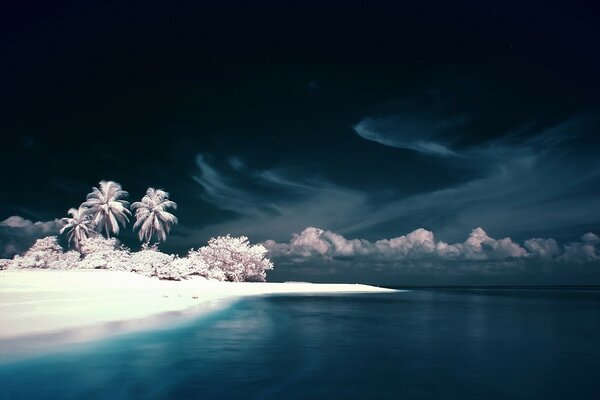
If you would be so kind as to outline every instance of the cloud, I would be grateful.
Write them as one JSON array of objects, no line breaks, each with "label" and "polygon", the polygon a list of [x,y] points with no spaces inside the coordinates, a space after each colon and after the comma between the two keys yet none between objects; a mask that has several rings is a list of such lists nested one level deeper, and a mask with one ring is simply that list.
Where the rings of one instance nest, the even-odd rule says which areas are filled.
[{"label": "cloud", "polygon": [[[600,165],[597,158],[577,150],[572,141],[590,133],[589,119],[582,116],[547,125],[528,123],[492,138],[474,138],[473,134],[465,134],[460,131],[472,125],[468,114],[459,112],[453,118],[440,104],[431,108],[416,102],[407,106],[408,111],[382,117],[366,116],[355,126],[356,134],[365,139],[376,141],[390,149],[369,148],[369,164],[380,162],[374,154],[383,149],[388,167],[371,168],[360,162],[354,169],[344,158],[336,157],[312,163],[309,158],[299,167],[297,161],[282,161],[256,169],[251,161],[239,155],[226,155],[221,158],[201,153],[196,160],[197,169],[192,176],[200,187],[198,192],[204,200],[225,212],[214,218],[212,224],[199,228],[180,227],[181,237],[171,240],[181,246],[194,246],[216,234],[245,234],[255,241],[270,239],[281,241],[308,226],[319,226],[332,232],[366,238],[391,237],[420,226],[426,226],[436,232],[436,238],[451,243],[460,242],[474,226],[483,226],[499,235],[522,239],[542,235],[565,239],[582,226],[593,229],[600,224],[600,197],[596,194],[600,183]],[[532,240],[519,246],[529,253],[553,259],[557,251],[551,243]],[[499,242],[495,254],[520,252],[506,242]],[[399,147],[417,152],[404,160],[405,153],[397,152],[400,162],[394,163],[394,149]],[[450,244],[446,250],[451,253],[459,250]],[[365,175],[365,167],[372,173],[372,178]],[[262,157],[257,163],[266,165]]]},{"label": "cloud", "polygon": [[443,134],[448,132],[449,129],[460,126],[464,122],[464,118],[458,118],[447,120],[438,121],[424,118],[423,119],[412,117],[406,115],[401,117],[381,118],[365,118],[353,127],[358,135],[367,140],[379,143],[385,146],[413,150],[421,153],[442,156],[454,156],[458,155],[451,149],[449,144],[444,142],[442,138]]},{"label": "cloud", "polygon": [[352,259],[357,262],[374,262],[393,265],[408,261],[449,262],[461,261],[485,264],[491,261],[509,261],[513,260],[548,261],[559,263],[575,262],[580,263],[599,261],[600,238],[592,233],[584,234],[581,242],[567,243],[562,251],[554,239],[537,238],[525,240],[524,247],[507,237],[499,239],[492,238],[481,228],[474,228],[465,241],[451,244],[435,239],[433,232],[421,228],[404,235],[388,239],[378,240],[374,242],[362,239],[348,239],[337,233],[313,227],[308,227],[298,234],[293,234],[289,243],[279,243],[269,239],[265,243],[271,257],[281,260],[290,260],[296,263],[345,259]]},{"label": "cloud", "polygon": [[[503,137],[460,148],[451,148],[442,134],[425,136],[452,151],[452,162],[472,172],[471,177],[453,186],[407,196],[400,196],[382,205],[357,225],[346,227],[346,231],[359,233],[385,230],[385,225],[401,226],[407,222],[417,220],[435,227],[438,234],[446,238],[457,239],[472,227],[483,224],[506,234],[518,234],[532,230],[538,231],[564,229],[566,221],[569,225],[600,224],[600,199],[595,190],[600,184],[600,165],[595,157],[587,157],[569,147],[569,141],[588,131],[587,118],[579,117],[541,129],[529,136],[518,131],[530,132],[532,128],[523,128]],[[391,135],[392,127],[399,119],[390,117],[383,124],[367,117],[356,126],[357,134],[368,139],[377,138],[378,142],[393,147],[401,147],[432,154],[431,150],[424,149],[418,137],[406,135]],[[444,150],[436,151],[438,155],[450,155]],[[398,130],[404,126],[400,123]]]},{"label": "cloud", "polygon": [[524,241],[524,246],[529,252],[531,254],[542,259],[552,259],[557,257],[561,252],[560,248],[558,244],[554,239],[533,238]]},{"label": "cloud", "polygon": [[57,232],[59,228],[59,220],[57,219],[50,221],[41,222],[43,221],[33,222],[20,216],[12,216],[0,222],[0,227],[4,227],[21,230],[21,232],[28,234],[48,234]]},{"label": "cloud", "polygon": [[411,150],[427,155],[446,157],[451,156],[460,156],[459,139],[466,135],[465,131],[473,122],[473,117],[451,101],[442,97],[440,92],[436,90],[427,90],[409,99],[391,102],[387,108],[392,107],[395,111],[386,115],[372,116],[366,117],[353,126],[356,133],[364,139],[378,143],[385,146]]},{"label": "cloud", "polygon": [[600,237],[592,233],[586,233],[581,238],[581,242],[573,242],[566,245],[564,253],[559,257],[561,261],[579,263],[585,263],[594,262],[600,260]]},{"label": "cloud", "polygon": [[195,246],[212,236],[229,233],[246,235],[256,242],[271,238],[286,238],[292,232],[302,229],[308,224],[317,225],[324,225],[332,229],[342,228],[347,223],[356,223],[362,218],[361,211],[367,210],[366,196],[361,192],[333,184],[319,177],[306,177],[296,171],[282,168],[275,168],[260,170],[250,168],[239,157],[229,157],[223,165],[201,153],[196,159],[198,170],[192,177],[201,186],[201,195],[204,200],[218,208],[232,213],[229,219],[212,224],[199,229],[191,229],[180,226],[178,230],[183,236],[171,239],[177,240],[179,245]]},{"label": "cloud", "polygon": [[[374,238],[378,235],[393,236],[402,230],[424,225],[434,228],[438,237],[448,241],[458,241],[474,226],[484,225],[499,234],[524,237],[532,232],[560,233],[570,226],[600,224],[600,198],[596,193],[600,180],[600,165],[596,159],[577,154],[568,146],[569,142],[587,129],[584,117],[549,126],[530,136],[517,132],[503,138],[486,141],[467,147],[449,147],[455,156],[435,158],[440,162],[451,162],[470,172],[463,180],[448,175],[448,181],[459,182],[452,186],[423,191],[411,191],[410,186],[419,185],[421,171],[415,170],[414,182],[395,181],[386,187],[345,187],[310,171],[310,162],[301,169],[278,167],[259,170],[253,169],[238,156],[218,160],[202,154],[197,157],[198,170],[193,176],[202,188],[201,196],[217,208],[235,213],[228,220],[188,232],[186,244],[196,245],[198,239],[229,232],[248,235],[254,240],[283,239],[309,225],[317,226],[346,235]],[[528,252],[554,254],[550,243],[544,243],[546,250],[529,248],[523,243]],[[448,147],[442,135],[429,135]],[[529,242],[529,246],[541,247],[542,243]],[[367,117],[363,122],[368,126],[372,120]],[[453,246],[446,251],[456,251]]]},{"label": "cloud", "polygon": [[50,221],[40,221],[34,222],[19,216],[12,216],[0,222],[0,257],[7,258],[23,252],[29,248],[37,238],[58,234],[60,227],[60,221],[57,219]]}]

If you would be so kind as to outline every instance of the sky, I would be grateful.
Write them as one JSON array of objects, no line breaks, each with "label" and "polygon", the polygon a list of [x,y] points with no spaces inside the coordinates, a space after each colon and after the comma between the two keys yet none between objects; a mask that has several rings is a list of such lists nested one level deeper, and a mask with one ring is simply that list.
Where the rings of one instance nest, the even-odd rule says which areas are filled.
[{"label": "sky", "polygon": [[[37,238],[58,232],[57,220],[79,204],[101,179],[118,181],[136,202],[148,187],[164,188],[177,203],[180,222],[160,249],[182,255],[216,235],[244,235],[267,246],[276,266],[268,279],[360,282],[407,285],[494,284],[600,284],[600,220],[599,109],[600,27],[590,2],[445,2],[311,1],[295,2],[185,1],[157,2],[48,2],[23,0],[0,5],[0,137],[0,166],[4,188],[0,193],[0,256],[9,257],[25,250]],[[130,226],[119,239],[132,248],[140,247]]]}]

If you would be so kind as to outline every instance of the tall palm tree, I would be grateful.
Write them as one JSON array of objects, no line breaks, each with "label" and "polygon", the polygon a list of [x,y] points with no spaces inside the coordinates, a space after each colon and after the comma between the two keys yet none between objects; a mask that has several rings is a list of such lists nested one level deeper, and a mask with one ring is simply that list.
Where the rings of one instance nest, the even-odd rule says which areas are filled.
[{"label": "tall palm tree", "polygon": [[77,209],[73,208],[68,210],[68,214],[71,217],[65,217],[61,219],[62,227],[60,230],[60,234],[67,232],[67,238],[69,242],[76,250],[80,250],[80,244],[81,240],[90,237],[96,236],[95,226],[86,208],[81,207]]},{"label": "tall palm tree", "polygon": [[141,202],[136,202],[132,204],[131,209],[135,211],[135,215],[136,221],[134,225],[134,229],[139,228],[139,236],[140,240],[148,244],[154,235],[158,241],[165,241],[167,235],[170,231],[173,225],[177,224],[178,220],[174,215],[166,210],[171,208],[175,210],[178,204],[168,199],[170,194],[160,189],[148,188],[146,193]]},{"label": "tall palm tree", "polygon": [[128,192],[122,190],[121,185],[114,181],[99,181],[99,188],[94,187],[92,192],[87,195],[86,201],[81,205],[88,208],[93,221],[100,233],[104,232],[108,238],[112,234],[119,234],[120,224],[124,227],[129,220],[127,215],[132,215],[128,208],[129,203],[122,199],[128,196]]}]

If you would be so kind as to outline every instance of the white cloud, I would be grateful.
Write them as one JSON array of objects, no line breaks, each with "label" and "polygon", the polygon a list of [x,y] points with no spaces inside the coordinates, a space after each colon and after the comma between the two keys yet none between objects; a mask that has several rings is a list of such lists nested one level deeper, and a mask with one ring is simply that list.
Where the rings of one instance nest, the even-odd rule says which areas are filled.
[{"label": "white cloud", "polygon": [[30,220],[24,218],[20,216],[12,216],[0,222],[0,226],[8,227],[9,228],[22,229],[32,233],[37,232],[44,233],[51,232],[55,232],[58,228],[59,220],[46,221],[44,222],[40,221],[34,222]]},{"label": "white cloud", "polygon": [[524,245],[525,247],[531,254],[543,259],[552,259],[558,256],[561,252],[558,243],[553,239],[533,238],[531,239],[525,240]]},{"label": "white cloud", "polygon": [[563,262],[586,263],[600,260],[600,237],[592,233],[587,233],[582,236],[581,242],[573,242],[566,245],[564,253],[559,257]]},{"label": "white cloud", "polygon": [[245,235],[256,241],[264,240],[270,237],[279,238],[288,237],[290,233],[302,229],[308,225],[324,225],[333,229],[340,229],[347,223],[353,224],[359,222],[367,209],[366,195],[360,192],[335,185],[320,178],[292,178],[292,171],[281,169],[252,170],[240,159],[232,157],[227,160],[227,164],[219,168],[204,155],[199,155],[196,160],[199,170],[193,177],[201,186],[204,200],[223,210],[231,211],[236,214],[229,220],[198,229],[178,228],[186,237],[175,238],[181,246],[197,246],[209,237],[230,233],[234,235]]},{"label": "white cloud", "polygon": [[446,261],[469,261],[476,262],[536,259],[560,262],[584,262],[595,261],[599,259],[600,238],[592,233],[584,235],[581,242],[571,243],[565,246],[563,254],[554,239],[544,239],[538,238],[526,240],[524,248],[510,238],[495,239],[491,237],[481,228],[475,228],[464,242],[450,244],[442,241],[436,241],[433,232],[420,228],[406,235],[372,242],[362,239],[348,239],[337,233],[312,227],[308,227],[298,234],[294,234],[289,243],[278,243],[272,240],[265,241],[265,245],[269,250],[271,256],[275,258],[287,258],[296,262],[320,259],[330,260],[340,258],[354,258],[358,260],[370,260],[394,262],[413,260]]},{"label": "white cloud", "polygon": [[438,137],[449,127],[462,124],[463,119],[457,119],[450,121],[435,122],[430,119],[415,119],[405,116],[385,119],[375,118],[366,118],[354,126],[355,132],[364,139],[385,145],[391,147],[407,149],[427,154],[442,156],[449,156],[458,155],[445,143]]}]

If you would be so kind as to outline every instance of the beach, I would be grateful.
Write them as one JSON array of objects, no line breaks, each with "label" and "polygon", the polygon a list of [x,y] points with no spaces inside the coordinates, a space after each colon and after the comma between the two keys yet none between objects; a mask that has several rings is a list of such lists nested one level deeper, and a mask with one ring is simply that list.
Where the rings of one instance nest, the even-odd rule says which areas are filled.
[{"label": "beach", "polygon": [[201,278],[178,281],[168,281],[149,278],[135,273],[104,270],[0,270],[0,352],[14,347],[15,343],[23,343],[23,339],[38,338],[40,343],[58,341],[65,343],[84,341],[131,330],[150,329],[187,317],[191,317],[224,307],[229,302],[241,297],[273,294],[346,293],[390,292],[394,290],[359,284],[319,284],[299,282],[281,283],[227,282],[212,281]]}]

